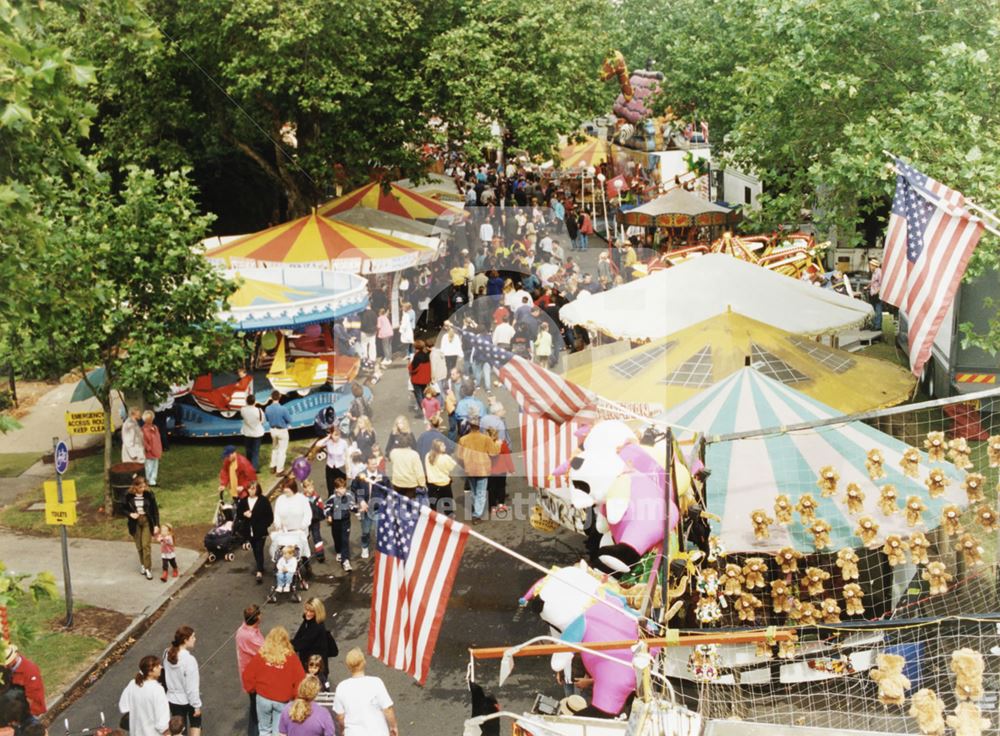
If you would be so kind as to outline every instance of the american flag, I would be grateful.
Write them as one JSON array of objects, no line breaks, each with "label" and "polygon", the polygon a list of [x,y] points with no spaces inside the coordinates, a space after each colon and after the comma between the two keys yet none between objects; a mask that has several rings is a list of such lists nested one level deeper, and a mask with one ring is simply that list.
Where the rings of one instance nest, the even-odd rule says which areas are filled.
[{"label": "american flag", "polygon": [[469,532],[467,527],[389,489],[378,519],[374,577],[368,648],[370,653],[388,666],[404,671],[412,676],[422,685],[425,681],[453,582]]},{"label": "american flag", "polygon": [[983,222],[966,209],[963,195],[928,177],[913,167],[896,159],[897,183],[886,239],[881,297],[884,302],[901,308],[907,315],[911,372],[919,376],[930,355],[934,339],[951,305],[969,259],[983,232]]}]

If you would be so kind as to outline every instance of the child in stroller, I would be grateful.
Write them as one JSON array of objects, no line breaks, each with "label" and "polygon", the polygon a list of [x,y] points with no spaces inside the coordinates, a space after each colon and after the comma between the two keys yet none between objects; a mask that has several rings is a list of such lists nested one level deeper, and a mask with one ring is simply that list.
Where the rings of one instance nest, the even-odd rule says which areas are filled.
[{"label": "child in stroller", "polygon": [[235,515],[235,510],[232,503],[224,496],[223,491],[220,491],[215,516],[215,525],[206,535],[204,539],[204,545],[208,553],[208,562],[213,562],[220,558],[230,561],[234,559],[234,550],[244,543],[238,528],[234,527]]},{"label": "child in stroller", "polygon": [[[303,569],[308,559],[302,555],[303,548],[296,544],[278,545],[273,551],[272,556],[276,569],[275,583],[268,592],[267,603],[277,603],[279,593],[287,593],[292,601],[301,602],[299,591],[308,589],[308,584],[303,577]],[[279,534],[272,534],[272,543]]]}]

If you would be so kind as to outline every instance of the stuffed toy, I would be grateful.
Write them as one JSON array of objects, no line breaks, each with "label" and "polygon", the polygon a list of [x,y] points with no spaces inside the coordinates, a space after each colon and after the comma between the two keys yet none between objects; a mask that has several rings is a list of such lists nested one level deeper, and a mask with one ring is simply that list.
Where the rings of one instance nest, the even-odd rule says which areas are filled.
[{"label": "stuffed toy", "polygon": [[798,625],[805,626],[811,626],[817,623],[819,612],[815,605],[811,602],[807,601],[804,602],[798,599],[792,598],[791,603],[791,610],[788,617]]},{"label": "stuffed toy", "polygon": [[715,562],[719,559],[726,556],[727,553],[724,545],[719,537],[715,535],[711,535],[709,538],[709,550],[707,558],[707,562]]},{"label": "stuffed toy", "polygon": [[708,624],[717,622],[722,616],[722,609],[718,597],[720,590],[719,572],[713,568],[705,568],[700,571],[696,577],[695,588],[699,594],[699,598],[695,608],[695,616],[699,623]]},{"label": "stuffed toy", "polygon": [[868,451],[865,464],[871,480],[875,481],[886,477],[886,473],[884,467],[884,458],[878,449],[873,449]]},{"label": "stuffed toy", "polygon": [[843,587],[843,593],[846,609],[846,615],[851,616],[864,614],[863,598],[864,594],[863,590],[859,584],[855,583],[849,583]]},{"label": "stuffed toy", "polygon": [[796,656],[797,644],[797,636],[793,631],[791,639],[779,641],[778,646],[778,659],[792,659]]},{"label": "stuffed toy", "polygon": [[973,464],[970,459],[971,448],[969,446],[966,439],[959,437],[949,441],[948,446],[948,456],[952,461],[955,467],[961,470],[966,470],[972,468]]},{"label": "stuffed toy", "polygon": [[818,519],[809,526],[809,531],[814,537],[813,541],[814,547],[818,550],[822,550],[831,546],[830,533],[832,526],[824,520]]},{"label": "stuffed toy", "polygon": [[977,540],[970,533],[966,533],[960,538],[955,546],[955,551],[962,553],[965,564],[971,567],[983,564],[982,557],[984,550]]},{"label": "stuffed toy", "polygon": [[942,510],[941,525],[945,532],[949,536],[955,536],[963,531],[963,527],[960,519],[961,515],[961,511],[957,505],[947,505]]},{"label": "stuffed toy", "polygon": [[832,466],[825,466],[820,469],[817,485],[821,492],[821,497],[832,497],[836,494],[837,486],[840,476]]},{"label": "stuffed toy", "polygon": [[922,574],[922,579],[929,582],[930,594],[934,595],[945,594],[948,590],[948,583],[953,577],[946,569],[945,564],[939,561],[935,561],[927,564]]},{"label": "stuffed toy", "polygon": [[769,539],[770,535],[769,526],[774,523],[774,519],[768,516],[766,512],[762,509],[758,509],[753,511],[750,516],[752,526],[755,539],[759,541]]},{"label": "stuffed toy", "polygon": [[889,516],[898,511],[898,494],[895,486],[888,484],[881,488],[879,503],[879,507],[883,515]]},{"label": "stuffed toy", "polygon": [[865,495],[858,484],[854,483],[849,483],[846,488],[846,502],[849,513],[853,514],[862,512]]},{"label": "stuffed toy", "polygon": [[756,610],[764,605],[756,596],[751,593],[745,591],[734,601],[733,606],[737,613],[740,621],[743,621],[752,623],[756,621]]},{"label": "stuffed toy", "polygon": [[800,498],[795,508],[799,512],[802,525],[808,527],[815,521],[815,514],[817,507],[817,503],[811,494],[803,494]]},{"label": "stuffed toy", "polygon": [[845,581],[850,580],[857,580],[859,577],[859,572],[858,565],[859,559],[856,553],[850,548],[843,548],[837,553],[836,565],[840,568],[841,576]]},{"label": "stuffed toy", "polygon": [[936,498],[944,494],[946,487],[951,483],[943,471],[939,467],[931,469],[925,482],[931,497]]},{"label": "stuffed toy", "polygon": [[983,696],[983,674],[985,666],[983,656],[978,652],[966,647],[953,651],[951,660],[950,669],[955,675],[955,693],[958,700],[979,701]]},{"label": "stuffed toy", "polygon": [[926,438],[923,443],[926,450],[929,462],[943,462],[945,459],[945,454],[947,447],[944,432],[937,431],[933,431],[928,433]]},{"label": "stuffed toy", "polygon": [[986,481],[984,475],[977,473],[970,473],[965,475],[964,487],[970,504],[978,503],[985,500],[985,495],[984,490]]},{"label": "stuffed toy", "polygon": [[1000,528],[1000,522],[996,511],[988,505],[983,505],[976,509],[975,514],[978,522],[986,532],[992,532]]},{"label": "stuffed toy", "polygon": [[694,646],[687,665],[695,680],[705,682],[711,682],[718,678],[720,665],[717,644],[700,644]]},{"label": "stuffed toy", "polygon": [[1000,435],[995,435],[988,438],[986,443],[987,449],[989,467],[1000,467]]},{"label": "stuffed toy", "polygon": [[781,571],[786,574],[794,573],[798,572],[798,561],[804,556],[791,547],[783,547],[775,555],[776,560],[780,566]]},{"label": "stuffed toy", "polygon": [[772,608],[775,613],[790,613],[792,606],[792,592],[787,581],[782,578],[770,581]]},{"label": "stuffed toy", "polygon": [[908,547],[907,543],[898,535],[888,535],[885,540],[882,551],[886,555],[889,566],[894,567],[901,564],[905,564]]},{"label": "stuffed toy", "polygon": [[910,689],[911,683],[903,674],[903,670],[905,663],[905,658],[899,655],[882,653],[877,656],[877,668],[870,670],[870,677],[879,687],[878,699],[885,705],[893,705],[900,706],[904,704],[905,696],[905,691]]},{"label": "stuffed toy", "polygon": [[773,658],[774,654],[772,645],[766,641],[760,641],[755,643],[755,658],[762,660],[769,660]]},{"label": "stuffed toy", "polygon": [[723,593],[727,596],[739,596],[742,592],[743,576],[742,569],[739,565],[730,563],[726,565],[723,576]]},{"label": "stuffed toy", "polygon": [[859,519],[857,528],[855,530],[855,535],[859,537],[865,546],[871,545],[876,539],[879,529],[878,524],[870,517],[866,516]]},{"label": "stuffed toy", "polygon": [[830,574],[822,569],[815,567],[808,567],[804,572],[804,577],[801,582],[801,586],[805,589],[810,596],[821,596],[824,591],[823,583],[830,578]]},{"label": "stuffed toy", "polygon": [[780,494],[775,498],[774,510],[777,521],[782,524],[788,524],[792,522],[792,515],[793,507],[788,496],[784,494]]},{"label": "stuffed toy", "polygon": [[919,496],[913,495],[907,497],[905,507],[905,515],[907,523],[910,527],[914,527],[922,522],[922,518],[923,512],[927,510],[927,506]]},{"label": "stuffed toy", "polygon": [[944,736],[945,722],[943,717],[944,707],[943,701],[939,699],[934,691],[928,688],[924,688],[911,695],[911,707],[908,714],[916,720],[920,732],[926,736]]},{"label": "stuffed toy", "polygon": [[957,705],[954,715],[948,715],[946,719],[947,726],[954,730],[954,736],[981,736],[983,730],[991,727],[991,721],[982,717],[980,707],[970,702],[962,702]]},{"label": "stuffed toy", "polygon": [[763,558],[757,557],[746,558],[742,571],[744,583],[747,590],[752,591],[759,588],[762,589],[766,587],[765,574],[767,571],[767,565]]},{"label": "stuffed toy", "polygon": [[919,469],[920,455],[919,451],[914,448],[907,448],[903,453],[900,462],[900,466],[906,476],[913,478],[917,478],[919,474]]},{"label": "stuffed toy", "polygon": [[925,565],[929,563],[928,552],[931,543],[923,532],[915,532],[909,536],[908,542],[913,564],[921,564]]},{"label": "stuffed toy", "polygon": [[819,609],[823,619],[823,623],[830,624],[840,623],[841,619],[841,607],[834,598],[825,598],[821,603]]}]

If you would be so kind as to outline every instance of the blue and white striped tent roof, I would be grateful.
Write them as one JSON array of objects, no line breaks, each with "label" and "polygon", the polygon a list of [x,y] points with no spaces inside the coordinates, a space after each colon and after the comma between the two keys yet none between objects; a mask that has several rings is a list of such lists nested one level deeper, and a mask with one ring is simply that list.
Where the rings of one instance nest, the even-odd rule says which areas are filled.
[{"label": "blue and white striped tent roof", "polygon": [[[708,510],[722,519],[721,523],[712,521],[713,533],[718,534],[729,551],[770,552],[790,545],[802,552],[814,552],[813,538],[794,512],[791,525],[773,524],[769,539],[756,542],[749,516],[756,509],[763,509],[774,518],[774,500],[780,492],[788,495],[794,507],[801,495],[809,492],[818,503],[816,517],[831,524],[831,550],[863,546],[854,532],[859,517],[869,515],[880,525],[877,540],[868,546],[880,546],[889,533],[905,537],[917,530],[926,531],[939,525],[943,506],[956,503],[961,509],[968,505],[963,485],[964,475],[949,462],[938,463],[951,481],[944,494],[932,499],[924,482],[931,467],[922,451],[918,478],[907,477],[901,470],[900,460],[908,445],[859,421],[792,432],[777,431],[765,437],[708,443],[705,462],[711,473],[707,481]],[[840,416],[839,412],[750,368],[746,368],[657,417],[673,426],[681,437],[692,430],[712,437],[731,433],[782,427]],[[927,506],[922,523],[914,528],[908,526],[901,508],[909,495],[918,495]],[[836,496],[823,498],[817,484],[820,468],[831,466],[840,474]],[[897,488],[900,511],[886,517],[878,507],[881,487],[890,483]],[[887,477],[873,482],[865,466],[868,451],[876,447],[882,452]],[[848,511],[844,490],[851,481],[857,483],[865,494],[864,511],[853,515]]]}]

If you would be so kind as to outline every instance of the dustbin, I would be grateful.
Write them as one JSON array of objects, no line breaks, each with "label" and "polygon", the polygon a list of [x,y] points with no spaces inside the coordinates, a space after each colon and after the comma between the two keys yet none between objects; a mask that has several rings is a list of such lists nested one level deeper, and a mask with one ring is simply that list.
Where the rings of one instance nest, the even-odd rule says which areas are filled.
[{"label": "dustbin", "polygon": [[145,478],[145,467],[143,463],[133,462],[114,464],[109,470],[112,495],[112,513],[116,516],[125,516],[125,499],[134,478],[138,476]]}]

